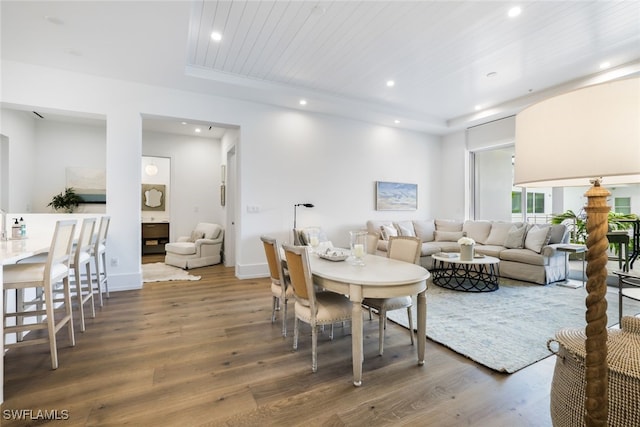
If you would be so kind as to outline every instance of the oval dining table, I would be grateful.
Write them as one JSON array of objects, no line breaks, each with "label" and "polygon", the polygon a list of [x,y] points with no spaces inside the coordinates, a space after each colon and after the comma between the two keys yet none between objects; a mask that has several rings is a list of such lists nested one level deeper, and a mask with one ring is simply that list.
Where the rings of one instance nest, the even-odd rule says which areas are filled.
[{"label": "oval dining table", "polygon": [[426,341],[426,298],[427,280],[430,276],[429,271],[418,265],[375,255],[367,254],[364,259],[364,265],[354,265],[347,261],[336,262],[324,259],[315,254],[310,254],[310,268],[315,283],[327,290],[348,296],[352,304],[352,348],[353,382],[354,386],[361,386],[362,382],[363,348],[363,310],[361,304],[364,298],[386,298],[417,295],[417,340],[418,364],[423,366]]}]

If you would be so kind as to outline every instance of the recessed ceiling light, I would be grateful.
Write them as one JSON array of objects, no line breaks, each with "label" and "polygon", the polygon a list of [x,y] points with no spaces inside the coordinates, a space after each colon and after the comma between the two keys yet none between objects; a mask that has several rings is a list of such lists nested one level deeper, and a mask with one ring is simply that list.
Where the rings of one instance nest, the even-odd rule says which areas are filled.
[{"label": "recessed ceiling light", "polygon": [[482,106],[481,105],[477,105],[474,107],[475,111],[478,111],[482,109]]},{"label": "recessed ceiling light", "polygon": [[497,72],[490,72],[486,74],[486,76],[487,78],[491,78],[497,76]]},{"label": "recessed ceiling light", "polygon": [[217,42],[221,41],[222,37],[222,34],[218,32],[215,31],[211,33],[211,39]]},{"label": "recessed ceiling light", "polygon": [[186,125],[188,123],[184,121],[180,123],[183,125]]},{"label": "recessed ceiling light", "polygon": [[395,120],[394,121],[395,124],[399,124],[400,122],[401,121],[397,119]]},{"label": "recessed ceiling light", "polygon": [[196,128],[195,131],[196,133],[200,133],[201,131],[201,129],[200,128]]},{"label": "recessed ceiling light", "polygon": [[516,7],[512,7],[510,10],[509,8],[508,15],[511,19],[512,18],[519,16],[521,13],[521,8],[517,6]]},{"label": "recessed ceiling light", "polygon": [[303,105],[301,106],[307,105],[307,101],[305,99],[301,99],[299,102],[299,105]]},{"label": "recessed ceiling light", "polygon": [[605,69],[609,68],[611,64],[609,64],[611,63],[607,61],[600,63],[600,69]]},{"label": "recessed ceiling light", "polygon": [[387,88],[388,87],[392,87],[395,86],[395,81],[393,80],[388,80],[386,83]]}]

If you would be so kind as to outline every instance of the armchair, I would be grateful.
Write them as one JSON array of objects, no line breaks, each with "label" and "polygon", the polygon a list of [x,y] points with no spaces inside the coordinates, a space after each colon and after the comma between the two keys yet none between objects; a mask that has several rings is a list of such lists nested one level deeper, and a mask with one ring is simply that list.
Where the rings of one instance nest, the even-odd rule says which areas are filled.
[{"label": "armchair", "polygon": [[209,223],[198,223],[192,232],[190,236],[180,236],[176,242],[169,243],[165,245],[166,256],[165,257],[165,264],[174,266],[185,269],[195,268],[217,264],[221,262],[222,258],[221,254],[224,234],[224,231],[220,225]]}]

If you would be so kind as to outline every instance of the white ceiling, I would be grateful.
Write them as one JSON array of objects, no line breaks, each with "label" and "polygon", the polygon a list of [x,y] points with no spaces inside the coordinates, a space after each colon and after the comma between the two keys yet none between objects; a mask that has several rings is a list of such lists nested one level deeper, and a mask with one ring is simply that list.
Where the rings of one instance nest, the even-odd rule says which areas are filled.
[{"label": "white ceiling", "polygon": [[[2,58],[186,90],[252,100],[275,105],[339,115],[382,124],[442,134],[516,112],[524,106],[550,94],[614,77],[640,73],[640,1],[287,1],[152,1],[1,1]],[[520,5],[522,13],[513,19],[506,16],[510,7]],[[222,33],[221,43],[211,41],[212,29]],[[607,60],[611,67],[603,72],[598,66]],[[384,84],[391,78],[397,83],[391,89]],[[297,103],[303,97],[308,103],[303,107]]]}]

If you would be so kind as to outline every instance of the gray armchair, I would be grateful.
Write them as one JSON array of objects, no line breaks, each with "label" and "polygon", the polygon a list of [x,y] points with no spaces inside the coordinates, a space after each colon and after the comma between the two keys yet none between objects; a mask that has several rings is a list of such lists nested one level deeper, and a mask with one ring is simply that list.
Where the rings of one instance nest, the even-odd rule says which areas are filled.
[{"label": "gray armchair", "polygon": [[165,257],[165,264],[174,266],[185,269],[189,269],[217,264],[221,262],[222,258],[221,254],[222,250],[224,231],[220,225],[209,223],[198,223],[192,232],[190,236],[185,236],[179,237],[177,241],[165,245],[166,256]]}]

